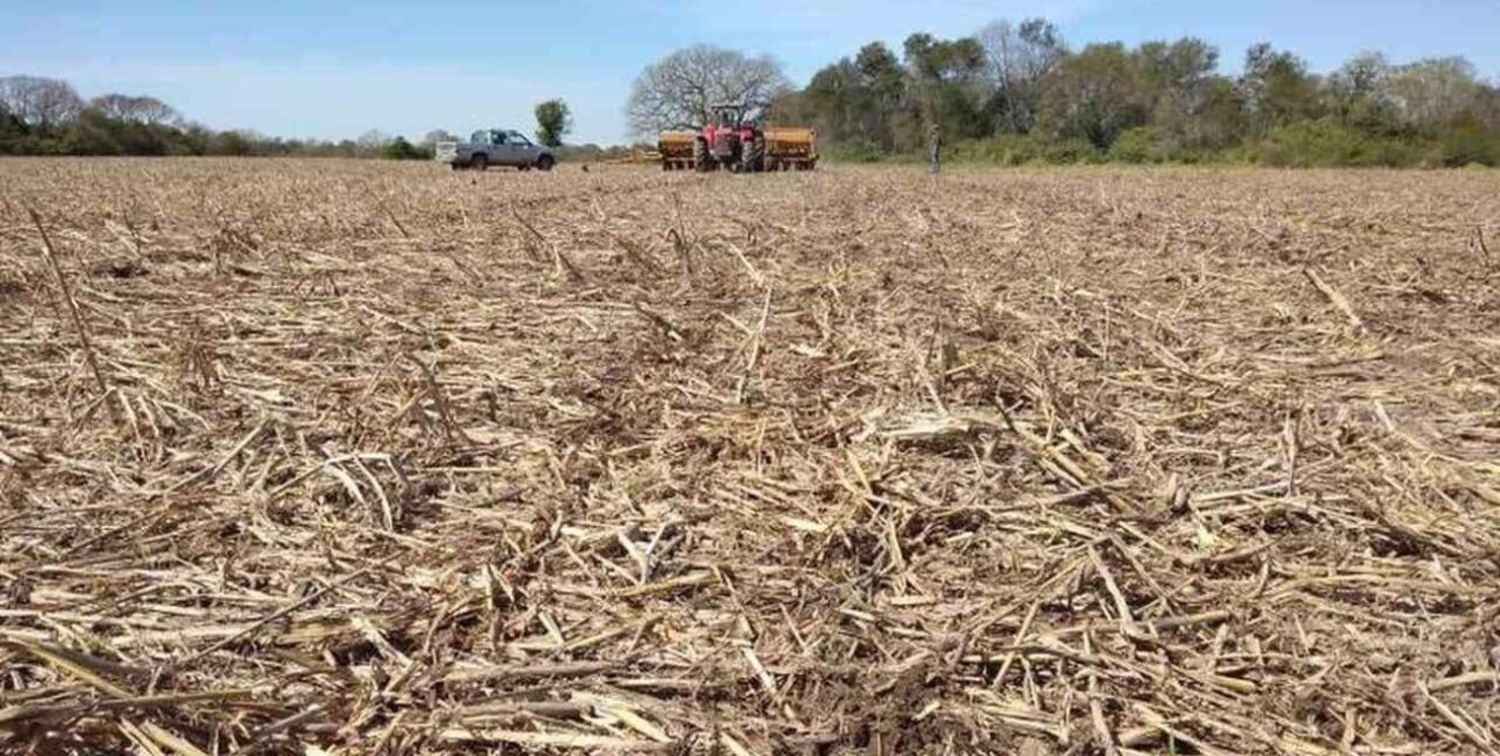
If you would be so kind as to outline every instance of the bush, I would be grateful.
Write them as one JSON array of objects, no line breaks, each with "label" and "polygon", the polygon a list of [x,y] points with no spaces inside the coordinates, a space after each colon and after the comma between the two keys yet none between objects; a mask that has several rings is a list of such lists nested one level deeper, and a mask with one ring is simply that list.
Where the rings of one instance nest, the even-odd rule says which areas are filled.
[{"label": "bush", "polygon": [[433,156],[425,150],[410,143],[401,136],[398,136],[381,148],[381,156],[386,159],[399,160],[418,160],[429,159]]},{"label": "bush", "polygon": [[954,145],[950,152],[950,159],[955,162],[966,162],[1013,166],[1020,165],[1039,160],[1041,156],[1041,150],[1038,144],[1028,136],[1012,134],[1004,134],[989,139],[965,140]]},{"label": "bush", "polygon": [[1159,158],[1152,129],[1148,127],[1136,127],[1122,133],[1111,147],[1108,156],[1117,161],[1131,163],[1157,162]]},{"label": "bush", "polygon": [[829,152],[832,159],[837,162],[862,163],[873,163],[882,161],[886,156],[878,144],[867,138],[860,138],[845,140],[832,146]]},{"label": "bush", "polygon": [[960,163],[980,163],[996,165],[1013,166],[1032,164],[1066,164],[1107,162],[1108,155],[1097,150],[1087,141],[1074,139],[1053,140],[1031,135],[1005,134],[988,139],[961,141],[945,154],[945,159]]},{"label": "bush", "polygon": [[1438,154],[1441,165],[1449,167],[1465,167],[1476,165],[1493,167],[1500,164],[1500,133],[1486,130],[1476,120],[1466,119],[1449,128],[1439,139]]},{"label": "bush", "polygon": [[1397,137],[1373,137],[1328,118],[1319,120],[1303,121],[1276,127],[1254,148],[1254,159],[1261,164],[1282,167],[1399,166],[1418,165],[1422,160],[1421,144]]},{"label": "bush", "polygon": [[1043,142],[1041,161],[1050,164],[1071,164],[1080,163],[1097,164],[1107,161],[1108,156],[1094,147],[1091,142],[1081,139],[1068,139]]},{"label": "bush", "polygon": [[214,137],[208,150],[209,154],[229,156],[247,156],[252,154],[254,146],[250,139],[240,132],[226,131],[218,134]]}]

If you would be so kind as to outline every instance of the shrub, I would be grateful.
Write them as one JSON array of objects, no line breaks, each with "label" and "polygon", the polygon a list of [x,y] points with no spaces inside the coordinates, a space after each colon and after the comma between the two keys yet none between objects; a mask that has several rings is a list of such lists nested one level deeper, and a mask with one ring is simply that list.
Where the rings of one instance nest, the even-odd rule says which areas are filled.
[{"label": "shrub", "polygon": [[1299,167],[1372,166],[1407,166],[1419,164],[1422,158],[1420,144],[1394,136],[1369,136],[1355,129],[1342,125],[1330,118],[1315,120],[1298,122],[1276,127],[1254,148],[1254,158],[1259,163],[1272,166]]},{"label": "shrub", "polygon": [[383,158],[397,160],[418,160],[429,159],[433,156],[425,150],[410,143],[401,136],[397,137],[382,147],[380,152]]},{"label": "shrub", "polygon": [[983,142],[985,148],[993,157],[993,161],[1003,165],[1016,166],[1039,161],[1042,157],[1042,148],[1038,139],[1027,135],[1013,134],[1004,134]]},{"label": "shrub", "polygon": [[1107,154],[1098,150],[1089,141],[1081,139],[1068,139],[1047,142],[1043,144],[1042,161],[1051,164],[1100,163],[1107,161]]},{"label": "shrub", "polygon": [[870,139],[862,137],[854,139],[845,140],[833,146],[830,150],[830,157],[839,162],[864,163],[871,163],[880,162],[885,156],[879,145]]},{"label": "shrub", "polygon": [[1450,127],[1439,139],[1438,155],[1441,165],[1449,167],[1465,167],[1473,165],[1492,166],[1500,165],[1500,133],[1489,131],[1473,119],[1467,119]]},{"label": "shrub", "polygon": [[945,159],[961,163],[967,162],[1009,166],[1017,166],[1031,164],[1065,164],[1106,162],[1109,156],[1095,149],[1085,140],[1073,139],[1053,140],[1031,135],[1004,134],[992,138],[961,141],[945,154]]},{"label": "shrub", "polygon": [[945,159],[959,163],[1002,164],[1015,164],[1006,162],[1007,150],[1003,148],[1001,137],[993,139],[979,139],[965,140],[958,142],[946,151]]},{"label": "shrub", "polygon": [[1112,159],[1122,162],[1135,163],[1156,162],[1158,158],[1158,151],[1154,143],[1154,133],[1149,127],[1136,127],[1123,132],[1110,148],[1109,155]]}]

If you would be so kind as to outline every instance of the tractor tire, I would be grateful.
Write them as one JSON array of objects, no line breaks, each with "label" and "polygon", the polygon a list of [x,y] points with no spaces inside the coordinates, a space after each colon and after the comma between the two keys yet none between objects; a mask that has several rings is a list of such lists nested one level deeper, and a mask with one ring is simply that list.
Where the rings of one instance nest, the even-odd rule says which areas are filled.
[{"label": "tractor tire", "polygon": [[709,172],[712,168],[712,159],[706,141],[701,138],[695,140],[693,151],[693,162],[694,170],[701,173]]},{"label": "tractor tire", "polygon": [[745,149],[745,145],[736,137],[732,136],[729,138],[730,144],[730,153],[726,161],[728,170],[732,173],[739,173],[744,165],[743,160]]},{"label": "tractor tire", "polygon": [[555,159],[549,155],[542,155],[538,160],[535,167],[542,172],[547,172],[551,171],[555,164]]},{"label": "tractor tire", "polygon": [[486,154],[476,154],[471,157],[469,165],[471,169],[479,171],[486,171],[488,167],[488,159]]},{"label": "tractor tire", "polygon": [[765,142],[763,137],[758,136],[742,146],[741,159],[741,172],[754,173],[763,171],[765,166]]}]

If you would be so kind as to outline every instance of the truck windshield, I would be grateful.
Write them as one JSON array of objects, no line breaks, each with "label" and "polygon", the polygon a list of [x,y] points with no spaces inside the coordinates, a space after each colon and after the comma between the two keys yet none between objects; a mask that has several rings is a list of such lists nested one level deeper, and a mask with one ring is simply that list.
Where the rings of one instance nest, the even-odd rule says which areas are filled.
[{"label": "truck windshield", "polygon": [[509,132],[508,138],[511,143],[523,146],[530,146],[531,144],[530,140],[518,132]]}]

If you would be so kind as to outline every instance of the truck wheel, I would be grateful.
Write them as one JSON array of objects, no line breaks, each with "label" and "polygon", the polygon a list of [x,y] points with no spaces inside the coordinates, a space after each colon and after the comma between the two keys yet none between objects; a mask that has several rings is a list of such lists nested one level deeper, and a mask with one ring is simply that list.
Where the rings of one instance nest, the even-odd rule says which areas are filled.
[{"label": "truck wheel", "polygon": [[480,171],[484,171],[487,170],[488,164],[487,156],[483,154],[476,154],[471,157],[470,164],[470,168]]},{"label": "truck wheel", "polygon": [[555,164],[555,159],[549,155],[542,155],[538,160],[536,166],[541,171],[546,172],[552,170]]}]

